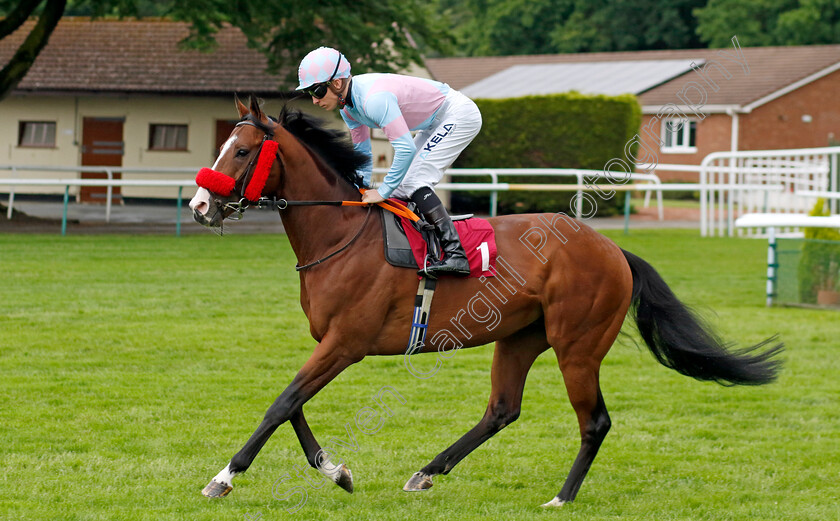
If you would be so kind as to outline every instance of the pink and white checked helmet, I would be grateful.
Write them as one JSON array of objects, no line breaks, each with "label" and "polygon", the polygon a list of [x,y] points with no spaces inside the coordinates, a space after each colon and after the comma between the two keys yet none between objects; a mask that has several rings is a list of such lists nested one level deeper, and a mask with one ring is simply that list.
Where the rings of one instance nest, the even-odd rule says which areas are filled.
[{"label": "pink and white checked helmet", "polygon": [[296,90],[302,90],[318,83],[323,83],[336,78],[345,78],[350,77],[351,67],[349,62],[338,50],[328,47],[321,47],[308,53],[300,63],[298,74],[299,80],[299,85]]}]

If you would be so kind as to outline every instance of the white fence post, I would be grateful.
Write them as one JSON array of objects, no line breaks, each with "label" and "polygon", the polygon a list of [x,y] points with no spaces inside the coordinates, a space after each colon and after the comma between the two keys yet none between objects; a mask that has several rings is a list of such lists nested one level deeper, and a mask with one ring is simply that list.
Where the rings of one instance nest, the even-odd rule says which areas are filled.
[{"label": "white fence post", "polygon": [[[11,220],[13,215],[13,209],[15,193],[15,187],[11,185],[9,195],[9,201],[7,211],[7,220]],[[16,177],[16,168],[12,167],[11,169],[13,177]]]}]

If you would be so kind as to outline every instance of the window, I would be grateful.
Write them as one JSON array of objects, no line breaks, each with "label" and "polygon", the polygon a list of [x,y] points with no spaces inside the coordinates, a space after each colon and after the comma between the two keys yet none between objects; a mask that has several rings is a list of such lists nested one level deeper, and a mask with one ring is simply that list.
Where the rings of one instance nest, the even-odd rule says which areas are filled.
[{"label": "window", "polygon": [[697,121],[682,119],[665,119],[662,124],[662,140],[664,144],[661,149],[666,152],[680,152],[687,153],[696,152],[696,131]]},{"label": "window", "polygon": [[164,150],[187,151],[187,125],[157,124],[151,124],[149,135],[149,150]]},{"label": "window", "polygon": [[56,122],[21,121],[19,125],[19,136],[18,145],[22,147],[56,147]]}]

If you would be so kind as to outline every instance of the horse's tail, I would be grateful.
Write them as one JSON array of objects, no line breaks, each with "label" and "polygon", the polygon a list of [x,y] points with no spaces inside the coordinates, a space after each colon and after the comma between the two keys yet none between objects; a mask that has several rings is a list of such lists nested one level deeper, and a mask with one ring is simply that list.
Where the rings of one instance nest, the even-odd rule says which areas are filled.
[{"label": "horse's tail", "polygon": [[[754,346],[737,350],[730,350],[709,326],[677,298],[654,268],[638,256],[622,250],[632,271],[633,283],[631,310],[641,336],[653,354],[660,363],[682,374],[699,380],[714,381],[724,385],[758,385],[771,382],[776,379],[781,363],[775,356],[783,350],[783,343],[776,343],[777,337],[772,337]],[[776,344],[765,350],[761,349],[772,343]]]}]

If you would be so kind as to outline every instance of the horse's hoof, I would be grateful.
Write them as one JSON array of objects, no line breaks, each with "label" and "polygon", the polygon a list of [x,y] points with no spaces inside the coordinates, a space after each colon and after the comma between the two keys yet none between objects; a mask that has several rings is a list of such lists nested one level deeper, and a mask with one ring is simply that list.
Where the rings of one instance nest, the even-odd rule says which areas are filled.
[{"label": "horse's hoof", "polygon": [[551,500],[551,501],[541,505],[543,507],[562,507],[567,502],[561,500],[557,497],[556,497]]},{"label": "horse's hoof", "polygon": [[432,476],[419,472],[415,472],[403,488],[404,491],[422,491],[433,487]]},{"label": "horse's hoof", "polygon": [[213,480],[201,491],[203,496],[212,498],[219,497],[223,497],[227,495],[232,489],[231,485],[226,483]]},{"label": "horse's hoof", "polygon": [[342,464],[340,468],[339,473],[335,481],[337,485],[349,493],[353,493],[353,485],[352,474],[350,470],[346,466]]}]

